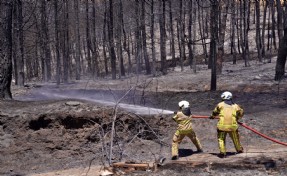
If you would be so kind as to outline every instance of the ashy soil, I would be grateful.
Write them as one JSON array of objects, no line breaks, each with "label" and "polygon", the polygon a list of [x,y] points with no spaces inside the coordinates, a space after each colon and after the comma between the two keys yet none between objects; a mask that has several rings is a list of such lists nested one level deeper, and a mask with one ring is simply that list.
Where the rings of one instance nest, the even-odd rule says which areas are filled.
[{"label": "ashy soil", "polygon": [[[120,80],[112,80],[108,78],[101,80],[90,80],[75,82],[57,87],[54,83],[45,84],[37,83],[30,83],[23,87],[13,86],[14,101],[0,101],[0,175],[31,175],[35,176],[72,175],[100,175],[107,167],[116,175],[251,175],[287,175],[287,146],[281,145],[265,139],[240,126],[241,141],[244,148],[244,153],[236,154],[230,138],[227,137],[228,158],[222,159],[217,157],[218,150],[217,143],[216,120],[204,119],[193,119],[194,129],[203,146],[204,153],[196,153],[194,145],[186,138],[180,145],[180,158],[176,161],[170,161],[171,141],[177,125],[172,120],[173,111],[177,111],[177,103],[181,100],[189,100],[193,114],[208,116],[220,99],[220,93],[225,90],[230,90],[234,96],[234,101],[242,106],[245,111],[243,122],[255,129],[279,141],[287,143],[287,84],[285,79],[280,82],[273,81],[275,63],[262,63],[252,62],[250,67],[245,67],[243,62],[233,65],[227,62],[224,66],[223,74],[218,77],[218,91],[208,92],[210,81],[210,72],[205,66],[199,65],[196,74],[186,66],[183,72],[177,67],[169,70],[169,74],[165,76],[159,75],[153,78],[149,76],[127,77]],[[153,168],[141,170],[134,170],[130,168],[112,168],[108,167],[108,158],[110,151],[110,141],[113,118],[116,118],[113,148],[112,162],[148,163],[152,166],[157,165],[157,170]],[[166,158],[163,164],[156,165],[159,158]],[[159,108],[157,112],[148,107]],[[122,103],[115,107],[120,99]],[[131,108],[131,104],[136,106]]]}]

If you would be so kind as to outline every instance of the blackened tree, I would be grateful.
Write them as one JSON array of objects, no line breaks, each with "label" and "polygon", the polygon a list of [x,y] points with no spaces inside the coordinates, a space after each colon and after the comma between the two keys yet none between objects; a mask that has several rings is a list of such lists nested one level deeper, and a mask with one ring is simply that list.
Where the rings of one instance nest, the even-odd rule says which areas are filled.
[{"label": "blackened tree", "polygon": [[[275,71],[275,78],[273,78],[277,81],[279,81],[283,79],[285,72],[285,68],[287,53],[287,20],[286,22],[287,13],[286,11],[287,5],[285,1],[285,12],[284,14],[279,4],[277,7],[278,13],[278,17],[276,18],[281,19],[277,21],[280,22],[282,22],[282,18],[284,18],[285,19],[283,25],[284,31],[284,35],[282,35],[282,30],[280,30],[282,28],[282,24],[279,24],[280,27],[277,28],[279,28],[279,46],[278,50],[276,66]],[[277,3],[279,3],[278,1]]]},{"label": "blackened tree", "polygon": [[12,16],[13,4],[12,0],[8,0],[0,3],[1,5],[1,9],[0,13],[2,18],[0,18],[0,25],[1,23],[0,34],[1,39],[0,42],[0,99],[12,99],[11,89],[12,73]]}]

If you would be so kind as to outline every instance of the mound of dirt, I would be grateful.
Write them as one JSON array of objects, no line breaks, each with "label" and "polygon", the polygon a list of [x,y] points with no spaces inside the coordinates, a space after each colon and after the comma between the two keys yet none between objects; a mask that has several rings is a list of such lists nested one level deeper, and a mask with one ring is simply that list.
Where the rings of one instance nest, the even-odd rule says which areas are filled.
[{"label": "mound of dirt", "polygon": [[[25,102],[15,101],[0,102],[1,110],[0,114],[1,134],[0,144],[1,148],[1,166],[0,173],[4,175],[13,173],[22,174],[26,174],[34,172],[43,172],[49,170],[56,170],[87,165],[90,161],[94,160],[94,164],[100,164],[102,160],[106,161],[106,155],[108,155],[109,140],[111,133],[111,126],[114,109],[110,108],[101,107],[88,102],[72,100],[60,100],[56,101]],[[161,143],[163,129],[168,125],[168,121],[163,121],[163,116],[159,116],[151,118],[128,113],[119,110],[116,115],[117,119],[115,123],[115,143],[113,161],[118,161],[127,155],[132,152],[137,153],[139,148],[134,149],[133,145],[144,145],[145,141],[153,143]],[[140,158],[143,153],[148,150],[143,149],[139,156],[133,155],[132,159]],[[129,145],[123,150],[124,145]],[[160,130],[156,125],[160,125]]]}]

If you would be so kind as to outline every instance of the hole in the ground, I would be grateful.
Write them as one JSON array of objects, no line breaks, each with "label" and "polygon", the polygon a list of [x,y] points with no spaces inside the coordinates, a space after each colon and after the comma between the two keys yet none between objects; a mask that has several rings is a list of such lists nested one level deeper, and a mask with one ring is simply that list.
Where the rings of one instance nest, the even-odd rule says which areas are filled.
[{"label": "hole in the ground", "polygon": [[45,119],[45,117],[47,116],[43,115],[41,116],[37,119],[35,120],[31,120],[29,123],[29,128],[35,130],[35,131],[40,129],[43,128],[47,128],[48,126],[52,121],[51,119]]},{"label": "hole in the ground", "polygon": [[272,160],[268,160],[268,161],[263,162],[264,165],[267,170],[272,169],[276,167],[276,161]]},{"label": "hole in the ground", "polygon": [[147,140],[154,140],[158,138],[156,136],[153,132],[149,131],[145,131],[141,133],[138,135],[139,138]]},{"label": "hole in the ground", "polygon": [[90,126],[91,125],[93,124],[89,121],[85,119],[69,116],[67,116],[67,117],[61,120],[61,124],[67,129],[78,129]]},{"label": "hole in the ground", "polygon": [[104,131],[105,132],[109,130],[110,129],[108,125],[109,124],[102,124],[102,126],[101,126]]},{"label": "hole in the ground", "polygon": [[101,134],[97,131],[94,131],[91,133],[90,134],[87,138],[89,141],[94,142],[99,142],[101,138],[100,135]]}]

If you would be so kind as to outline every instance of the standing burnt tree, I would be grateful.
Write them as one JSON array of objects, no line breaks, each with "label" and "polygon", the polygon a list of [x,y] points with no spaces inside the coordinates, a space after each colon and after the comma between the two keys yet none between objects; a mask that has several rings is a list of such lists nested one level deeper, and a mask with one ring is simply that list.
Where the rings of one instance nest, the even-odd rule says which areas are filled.
[{"label": "standing burnt tree", "polygon": [[85,6],[86,22],[85,28],[86,32],[86,52],[87,64],[88,64],[87,68],[88,70],[87,69],[88,74],[92,73],[92,69],[91,52],[92,47],[91,44],[91,40],[90,27],[89,6],[89,0],[86,0],[85,2]]},{"label": "standing burnt tree", "polygon": [[22,10],[23,6],[21,0],[14,0],[13,2],[12,21],[13,22],[12,27],[12,52],[13,64],[14,70],[13,68],[15,79],[15,85],[23,86],[24,84],[24,54],[23,27],[23,19]]},{"label": "standing burnt tree", "polygon": [[261,35],[260,26],[260,3],[259,1],[255,1],[255,5],[256,19],[256,45],[258,56],[259,63],[260,62],[262,62],[262,54],[263,50],[262,43]]},{"label": "standing burnt tree", "polygon": [[217,63],[216,69],[217,75],[220,75],[222,72],[223,65],[224,59],[224,50],[225,34],[226,28],[227,16],[229,5],[229,0],[223,0],[220,5],[219,8],[219,19],[220,17],[219,23],[218,46],[217,60],[216,65]]},{"label": "standing burnt tree", "polygon": [[[285,1],[284,4],[284,12],[283,14],[283,10],[280,5],[277,6],[278,14],[278,23],[280,23],[278,27],[279,37],[279,45],[277,57],[276,67],[275,74],[275,78],[273,78],[277,81],[281,81],[279,80],[283,79],[285,72],[285,68],[287,53],[287,23],[286,19],[287,15],[286,9],[287,11],[287,4]],[[282,35],[282,25],[284,30],[284,35]],[[282,17],[284,19],[283,26],[282,23]],[[276,2],[279,3],[279,1]]]},{"label": "standing burnt tree", "polygon": [[174,34],[175,35],[173,23],[173,11],[172,0],[170,0],[168,1],[169,11],[169,18],[170,30],[169,28],[170,32],[170,55],[171,53],[173,63],[176,63],[175,52],[175,38]]},{"label": "standing burnt tree", "polygon": [[57,85],[60,85],[61,79],[61,61],[59,49],[60,44],[59,41],[59,25],[58,8],[58,1],[56,0],[53,1],[54,5],[54,10],[55,16],[54,14],[55,22],[55,42],[56,58],[56,75]]},{"label": "standing burnt tree", "polygon": [[74,0],[74,8],[76,20],[75,21],[75,32],[76,38],[75,47],[76,53],[75,60],[76,66],[75,64],[76,70],[76,80],[80,80],[81,76],[81,47],[80,43],[81,39],[80,34],[80,28],[79,11],[79,4],[78,0]]},{"label": "standing burnt tree", "polygon": [[150,66],[148,53],[147,50],[147,44],[146,40],[147,40],[145,25],[145,1],[142,1],[141,4],[141,32],[142,38],[141,36],[142,42],[143,56],[145,63],[146,74],[151,74],[151,70]]},{"label": "standing burnt tree", "polygon": [[3,2],[1,0],[0,5],[0,15],[1,13],[0,22],[0,38],[1,36],[0,45],[0,99],[12,99],[11,89],[12,73],[12,9],[13,9],[12,5],[12,0],[7,0]]},{"label": "standing burnt tree", "polygon": [[108,31],[109,50],[110,57],[111,61],[111,65],[112,79],[116,79],[116,56],[114,42],[114,38],[113,23],[113,0],[109,0],[109,12]]},{"label": "standing burnt tree", "polygon": [[165,0],[163,0],[161,1],[159,17],[160,34],[160,47],[161,63],[161,71],[163,75],[165,75],[167,74],[166,61],[166,36],[165,19]]},{"label": "standing burnt tree", "polygon": [[39,31],[40,39],[41,56],[42,66],[42,76],[44,81],[46,82],[50,80],[51,80],[51,53],[49,43],[48,43],[50,39],[49,38],[49,32],[48,19],[47,8],[47,4],[46,0],[41,0],[41,5],[40,10],[41,28],[40,26],[41,31]]},{"label": "standing burnt tree", "polygon": [[154,0],[151,0],[151,8],[150,6],[151,12],[150,11],[151,15],[151,22],[150,27],[151,25],[150,29],[151,43],[152,60],[152,73],[154,77],[156,74],[156,59],[155,42],[155,31],[154,33],[155,29],[154,24],[155,18],[154,5],[155,7],[154,3],[155,4]]},{"label": "standing burnt tree", "polygon": [[135,33],[136,51],[135,57],[136,67],[136,74],[139,74],[141,71],[141,58],[142,56],[141,51],[142,45],[141,45],[142,43],[140,37],[140,30],[139,13],[139,9],[140,3],[139,5],[139,0],[136,0],[135,3],[135,9],[134,13],[136,14],[135,20],[136,24]]},{"label": "standing burnt tree", "polygon": [[216,69],[217,55],[218,31],[218,18],[219,4],[218,0],[210,0],[211,4],[211,25],[210,23],[211,30],[211,34],[210,51],[211,69],[211,84],[210,89],[211,91],[215,91],[217,86],[216,87],[217,81],[216,76],[217,78]]}]

